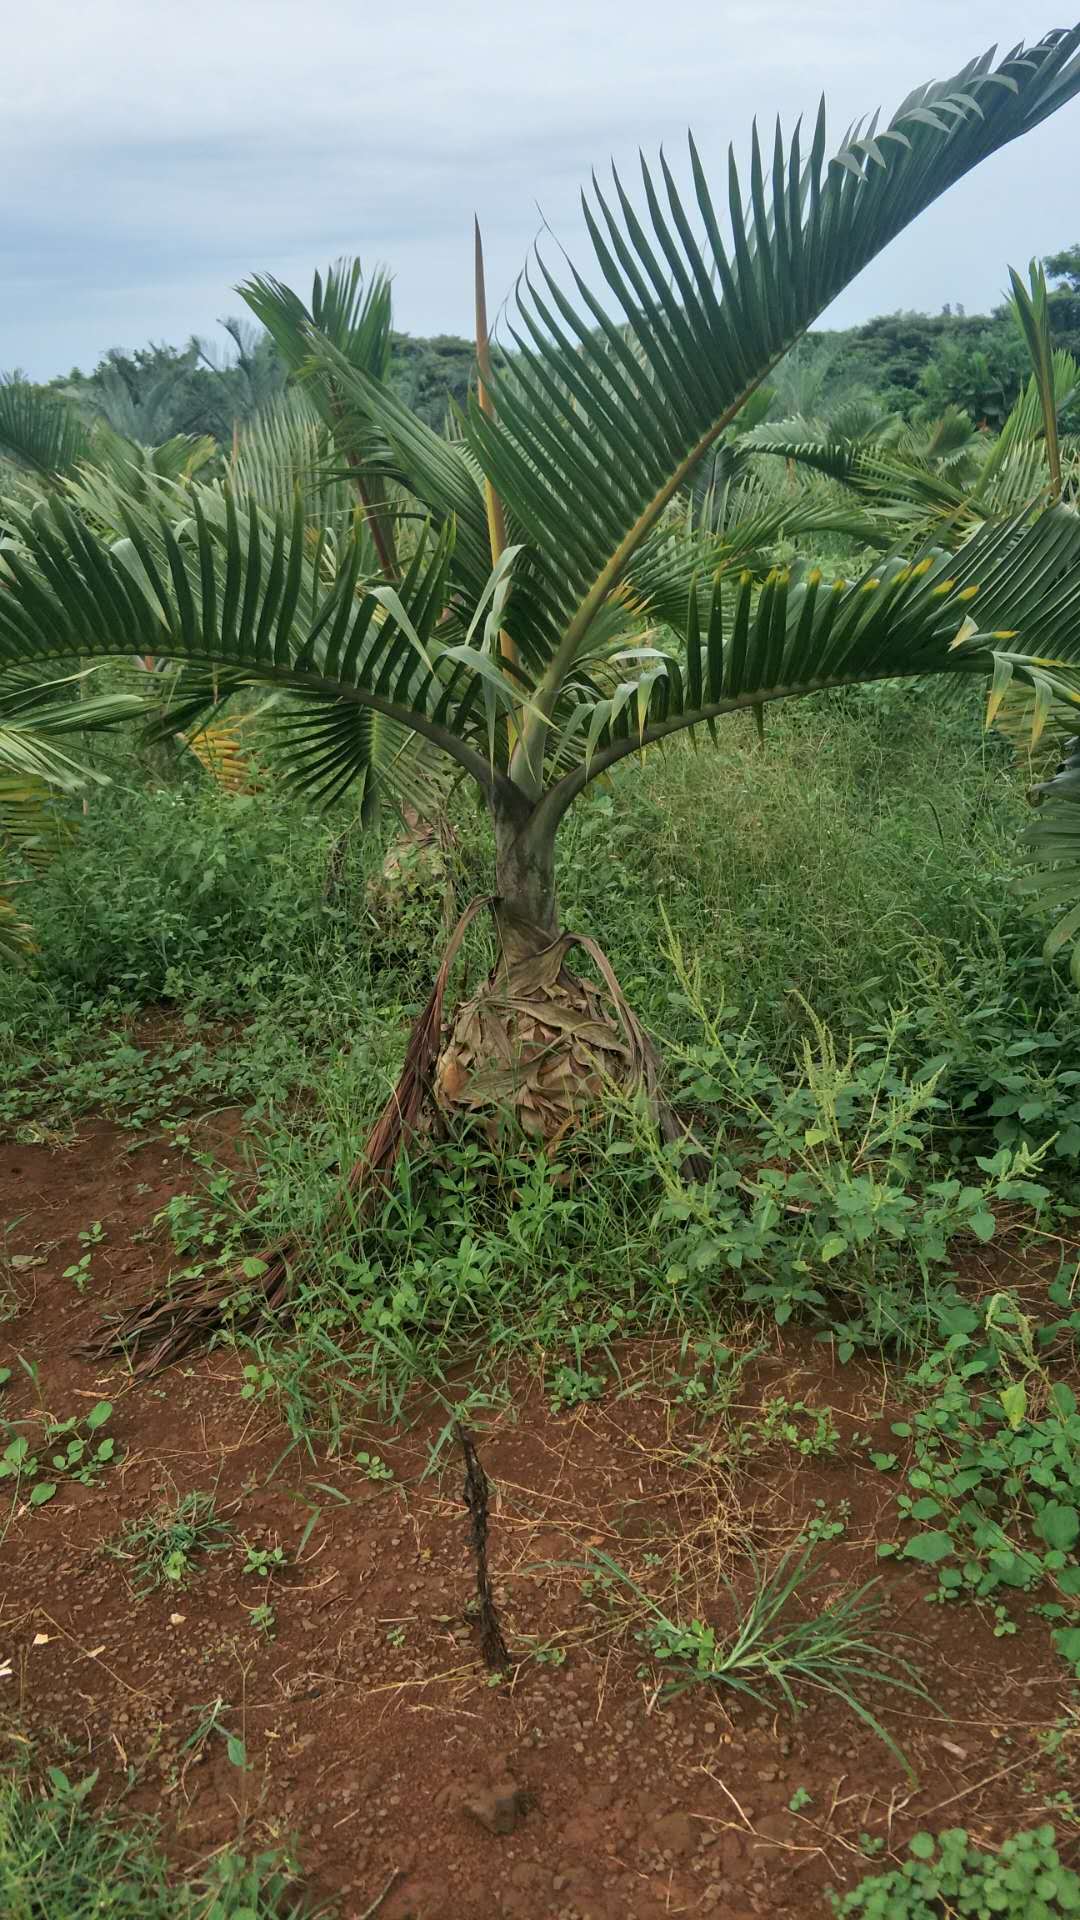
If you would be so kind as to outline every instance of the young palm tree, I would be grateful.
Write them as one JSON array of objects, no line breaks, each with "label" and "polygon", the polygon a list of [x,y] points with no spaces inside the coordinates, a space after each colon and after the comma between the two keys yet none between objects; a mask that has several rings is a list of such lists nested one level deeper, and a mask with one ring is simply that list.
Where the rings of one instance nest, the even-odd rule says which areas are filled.
[{"label": "young palm tree", "polygon": [[[608,974],[622,1034],[605,1019],[599,995],[566,968],[575,937],[560,930],[555,884],[555,836],[573,800],[624,757],[742,710],[828,688],[905,675],[991,675],[995,699],[1016,676],[1036,689],[1036,705],[1080,695],[1075,609],[1080,598],[1080,522],[1062,506],[986,526],[955,556],[931,548],[848,584],[797,567],[756,577],[718,532],[682,539],[684,489],[762,381],[857,272],[948,186],[1080,92],[1080,29],[1069,29],[916,90],[886,125],[860,123],[827,158],[825,116],[764,148],[755,130],[745,182],[731,158],[722,216],[691,141],[689,195],[681,194],[666,158],[643,172],[640,213],[619,179],[582,197],[599,283],[570,268],[571,294],[537,254],[519,286],[506,356],[493,368],[482,329],[479,390],[455,439],[435,435],[370,368],[372,312],[347,274],[329,275],[310,311],[286,287],[260,277],[241,290],[303,379],[361,493],[357,524],[346,538],[311,542],[300,497],[290,515],[193,483],[183,519],[143,502],[123,506],[124,538],[102,535],[59,496],[10,514],[16,537],[0,602],[0,660],[30,664],[141,651],[214,670],[218,691],[256,684],[300,695],[292,770],[314,792],[337,794],[369,765],[374,716],[415,731],[478,784],[492,821],[498,962],[492,978],[443,1033],[434,1096],[449,1113],[509,1106],[526,1126],[546,1134],[565,1126],[605,1069],[650,1077],[645,1040]],[[394,1103],[369,1146],[368,1162],[386,1157],[416,1109],[438,1046],[445,961]]]}]

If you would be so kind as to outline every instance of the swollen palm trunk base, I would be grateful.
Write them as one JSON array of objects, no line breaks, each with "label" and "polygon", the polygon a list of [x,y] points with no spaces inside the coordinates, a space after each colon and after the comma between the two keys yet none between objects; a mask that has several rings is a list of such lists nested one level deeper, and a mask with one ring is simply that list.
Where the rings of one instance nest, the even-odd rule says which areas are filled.
[{"label": "swollen palm trunk base", "polygon": [[595,1106],[607,1080],[617,1085],[639,1084],[648,1072],[647,1047],[640,1029],[614,1026],[598,992],[567,969],[564,961],[576,942],[573,935],[550,936],[536,930],[536,952],[497,969],[484,986],[461,1005],[452,1021],[437,1063],[432,1092],[436,1108],[451,1121],[475,1120],[492,1142],[508,1120],[546,1144],[562,1137],[588,1109]]},{"label": "swollen palm trunk base", "polygon": [[[342,1231],[349,1233],[388,1183],[401,1147],[419,1134],[438,1135],[450,1120],[472,1122],[492,1141],[510,1120],[543,1145],[552,1145],[598,1110],[606,1087],[643,1092],[656,1123],[669,1143],[686,1137],[686,1130],[659,1091],[657,1054],[622,993],[609,962],[594,940],[570,934],[551,934],[516,920],[513,961],[502,960],[482,988],[459,1007],[444,1035],[443,1008],[451,969],[471,921],[494,901],[480,897],[469,904],[451,935],[425,1008],[412,1031],[401,1074],[346,1181],[336,1214]],[[288,1318],[297,1279],[313,1250],[292,1238],[260,1250],[261,1273],[254,1279],[229,1273],[216,1282],[192,1281],[137,1307],[80,1351],[96,1360],[123,1355],[136,1361],[135,1372],[146,1375],[174,1362],[227,1328],[236,1333],[271,1317]],[[594,961],[616,1019],[612,1021],[602,992],[569,971],[564,959],[576,945]],[[684,1171],[700,1178],[701,1165],[692,1154]]]}]

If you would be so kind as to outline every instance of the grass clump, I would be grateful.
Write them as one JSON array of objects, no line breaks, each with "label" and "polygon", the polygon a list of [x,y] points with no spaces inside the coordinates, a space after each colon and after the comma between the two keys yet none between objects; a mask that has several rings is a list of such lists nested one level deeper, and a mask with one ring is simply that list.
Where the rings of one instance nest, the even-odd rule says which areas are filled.
[{"label": "grass clump", "polygon": [[111,1812],[90,1810],[89,1801],[97,1773],[74,1785],[60,1768],[49,1768],[46,1787],[37,1792],[18,1779],[0,1783],[0,1911],[6,1920],[300,1920],[304,1904],[287,1898],[296,1878],[292,1862],[280,1852],[265,1852],[249,1858],[231,1848],[215,1856],[203,1870],[178,1880],[171,1870],[151,1822],[122,1822]]},{"label": "grass clump", "polygon": [[153,1512],[125,1523],[118,1537],[107,1549],[112,1556],[132,1564],[137,1587],[145,1593],[164,1585],[181,1586],[195,1573],[200,1556],[227,1547],[232,1537],[233,1527],[218,1516],[214,1495],[193,1491],[184,1494],[176,1493]]},{"label": "grass clump", "polygon": [[725,1633],[698,1617],[683,1625],[675,1620],[612,1558],[598,1549],[591,1560],[608,1584],[618,1582],[633,1593],[645,1617],[637,1638],[652,1657],[676,1675],[662,1687],[665,1698],[672,1698],[699,1684],[725,1686],[765,1706],[778,1695],[793,1716],[800,1712],[802,1690],[831,1695],[871,1729],[910,1774],[906,1757],[868,1704],[867,1697],[896,1690],[929,1701],[915,1669],[877,1632],[879,1608],[872,1581],[815,1607],[809,1599],[818,1574],[812,1544],[801,1551],[789,1547],[770,1574],[749,1554],[753,1578],[749,1599],[743,1600],[729,1575],[720,1575],[735,1612],[734,1625]]}]

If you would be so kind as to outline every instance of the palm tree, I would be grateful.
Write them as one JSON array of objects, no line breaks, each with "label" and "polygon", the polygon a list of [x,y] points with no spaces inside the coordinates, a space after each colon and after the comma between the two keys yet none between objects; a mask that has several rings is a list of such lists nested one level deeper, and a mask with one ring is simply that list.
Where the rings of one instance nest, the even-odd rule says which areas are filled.
[{"label": "palm tree", "polygon": [[932,536],[955,547],[986,522],[1076,494],[1080,473],[1076,443],[1063,442],[1058,424],[1080,388],[1080,366],[1069,351],[1053,348],[1045,273],[1032,261],[1027,288],[1015,269],[1010,269],[1012,312],[1031,359],[1031,373],[996,435],[977,430],[968,413],[950,405],[936,421],[910,427],[890,416],[874,419],[865,407],[846,405],[825,421],[795,417],[767,421],[746,433],[738,448],[745,463],[757,455],[777,455],[793,466],[838,483],[861,505],[871,528],[895,539],[898,529],[910,540]]},{"label": "palm tree", "polygon": [[24,883],[20,869],[42,869],[71,831],[70,801],[93,784],[108,785],[107,779],[57,742],[107,728],[147,711],[139,696],[121,691],[91,692],[87,684],[92,668],[46,685],[39,684],[36,675],[13,669],[0,671],[0,962],[21,962],[35,951],[34,931],[18,910],[15,891]]},{"label": "palm tree", "polygon": [[[900,675],[991,676],[995,698],[1016,677],[1035,689],[1036,704],[1079,697],[1080,520],[1060,506],[986,525],[956,556],[931,546],[848,583],[800,566],[756,575],[710,526],[682,539],[687,485],[768,375],[856,273],[948,186],[1080,92],[1080,28],[1055,31],[994,65],[991,53],[909,95],[887,125],[860,123],[827,159],[825,117],[764,149],[755,130],[745,183],[731,158],[727,187],[727,236],[692,140],[690,196],[681,194],[666,158],[643,170],[641,212],[617,176],[606,194],[595,181],[582,203],[604,297],[573,267],[566,287],[538,253],[520,282],[505,352],[495,365],[481,324],[478,389],[457,437],[443,439],[414,415],[370,364],[380,299],[340,268],[320,283],[310,308],[277,281],[258,277],[240,289],[302,383],[357,488],[359,506],[348,534],[311,541],[299,493],[290,513],[193,482],[182,519],[151,502],[120,503],[124,537],[109,538],[56,493],[35,507],[13,506],[8,590],[0,593],[0,659],[43,668],[52,660],[152,652],[213,673],[224,690],[255,685],[298,695],[290,770],[313,792],[335,795],[369,767],[375,718],[415,732],[478,786],[492,822],[497,963],[490,981],[441,1028],[451,942],[399,1086],[362,1163],[384,1166],[434,1078],[434,1099],[450,1115],[510,1108],[527,1128],[549,1135],[566,1125],[606,1071],[654,1083],[655,1061],[601,954],[560,928],[554,875],[557,830],[578,795],[627,756],[773,701]],[[575,943],[594,953],[621,1025],[610,1025],[600,992],[568,971]],[[287,1261],[271,1261],[266,1286],[273,1298]]]}]

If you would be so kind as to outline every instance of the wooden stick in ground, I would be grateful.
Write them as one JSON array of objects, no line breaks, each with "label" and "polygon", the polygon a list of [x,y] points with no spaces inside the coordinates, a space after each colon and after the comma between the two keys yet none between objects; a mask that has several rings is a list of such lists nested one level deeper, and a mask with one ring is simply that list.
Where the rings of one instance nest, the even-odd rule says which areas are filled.
[{"label": "wooden stick in ground", "polygon": [[487,1667],[493,1671],[504,1671],[510,1666],[510,1659],[497,1614],[489,1573],[487,1554],[488,1526],[488,1485],[471,1433],[459,1422],[457,1430],[465,1464],[466,1475],[463,1496],[472,1521],[472,1542],[476,1564],[482,1653]]}]

